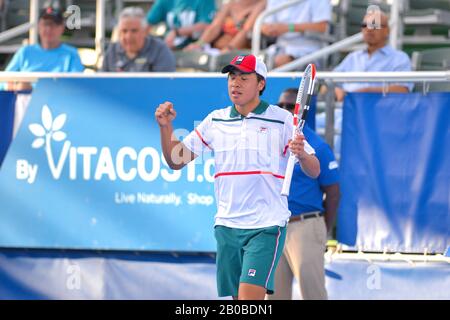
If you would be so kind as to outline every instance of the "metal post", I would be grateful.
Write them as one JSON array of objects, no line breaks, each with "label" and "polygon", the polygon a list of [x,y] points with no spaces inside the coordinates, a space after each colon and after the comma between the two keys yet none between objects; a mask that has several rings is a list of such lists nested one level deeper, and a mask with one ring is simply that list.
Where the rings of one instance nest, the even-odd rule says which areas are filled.
[{"label": "metal post", "polygon": [[334,124],[335,118],[334,120],[335,102],[335,91],[334,93],[335,86],[333,80],[326,80],[325,82],[327,89],[325,96],[326,109],[325,110],[325,120],[326,118],[325,127],[325,140],[334,151]]},{"label": "metal post", "polygon": [[0,33],[0,43],[5,42],[22,34],[25,34],[30,31],[30,30],[33,25],[30,23],[25,23],[7,30]]},{"label": "metal post", "polygon": [[402,19],[404,10],[404,5],[403,0],[393,0],[392,2],[390,16],[390,36],[389,43],[393,48],[398,49],[402,47],[403,25],[403,21]]},{"label": "metal post", "polygon": [[31,27],[29,31],[29,44],[37,44],[38,42],[38,33],[37,26],[39,18],[39,0],[30,0],[30,21]]},{"label": "metal post", "polygon": [[95,49],[97,56],[98,57],[99,57],[103,54],[104,50],[105,40],[105,0],[97,0],[96,3],[96,26],[95,45]]},{"label": "metal post", "polygon": [[271,70],[275,72],[286,71],[294,70],[305,65],[323,57],[327,56],[344,48],[347,48],[361,42],[363,40],[363,36],[361,32],[334,43],[326,47],[306,55],[300,58],[279,67]]},{"label": "metal post", "polygon": [[120,13],[123,9],[124,5],[123,4],[123,0],[116,0],[115,10],[116,10],[114,15],[117,20],[118,18]]}]

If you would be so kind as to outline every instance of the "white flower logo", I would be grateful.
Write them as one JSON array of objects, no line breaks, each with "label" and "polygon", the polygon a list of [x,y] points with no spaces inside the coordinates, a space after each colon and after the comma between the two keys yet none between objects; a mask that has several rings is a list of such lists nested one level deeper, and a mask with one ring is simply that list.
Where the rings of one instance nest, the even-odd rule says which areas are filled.
[{"label": "white flower logo", "polygon": [[66,133],[61,130],[65,123],[67,118],[66,114],[60,114],[53,120],[51,112],[48,106],[44,105],[42,109],[42,124],[34,123],[29,125],[29,129],[36,138],[32,143],[32,148],[39,149],[37,148],[45,147],[45,152],[47,156],[49,166],[54,176],[59,177],[70,146],[70,142],[66,140],[64,143],[61,155],[57,164],[55,164],[54,157],[52,152],[51,143],[52,140],[60,142],[66,139]]},{"label": "white flower logo", "polygon": [[35,123],[29,125],[30,130],[37,138],[32,142],[32,147],[37,149],[45,145],[45,144],[49,145],[52,139],[56,141],[62,141],[66,138],[66,134],[62,131],[60,131],[64,125],[66,120],[66,114],[61,114],[56,117],[54,121],[50,110],[48,106],[44,104],[42,111],[42,125]]}]

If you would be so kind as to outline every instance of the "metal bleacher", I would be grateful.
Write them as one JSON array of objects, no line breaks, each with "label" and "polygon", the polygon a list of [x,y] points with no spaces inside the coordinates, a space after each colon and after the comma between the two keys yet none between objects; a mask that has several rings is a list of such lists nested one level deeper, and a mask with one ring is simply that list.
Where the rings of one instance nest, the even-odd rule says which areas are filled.
[{"label": "metal bleacher", "polygon": [[[401,4],[399,12],[399,20],[398,48],[402,49],[409,54],[438,47],[450,46],[450,0],[398,0]],[[337,40],[345,39],[360,32],[360,23],[369,5],[374,4],[389,13],[394,0],[333,0],[333,19],[330,30],[330,37],[324,45],[332,44]],[[39,6],[43,6],[49,3],[57,3],[64,8],[74,4],[80,7],[81,19],[81,30],[67,30],[64,35],[64,41],[82,49],[94,49],[96,45],[95,41],[96,23],[96,0],[40,0]],[[0,0],[0,32],[7,30],[30,21],[30,0]],[[200,52],[176,52],[177,62],[177,71],[218,71],[221,60],[230,59],[228,55],[213,56]],[[145,10],[149,10],[155,0],[105,0],[104,18],[105,24],[106,46],[110,40],[112,32],[117,20],[117,15],[123,7],[134,5],[140,6]],[[0,64],[4,64],[16,50],[28,40],[28,34],[24,33],[19,36],[0,43]],[[330,70],[348,53],[363,46],[362,42],[347,46],[329,55],[326,70]],[[248,53],[249,51],[243,50],[230,53],[231,55],[235,54]],[[218,6],[225,1],[217,1]],[[262,38],[263,49],[266,44]],[[431,58],[440,58],[432,54]],[[439,60],[436,65],[441,65]]]},{"label": "metal bleacher", "polygon": [[[413,69],[416,71],[433,71],[450,70],[450,48],[435,48],[421,51],[417,51],[413,52],[412,59]],[[436,83],[422,84],[416,84],[415,91],[420,92],[424,90],[429,91],[450,91],[450,82],[434,82]]]},{"label": "metal bleacher", "polygon": [[403,43],[406,44],[427,44],[450,45],[449,29],[450,25],[450,1],[446,0],[433,0],[427,1],[409,0],[404,8],[405,12],[403,19],[405,30],[408,34],[404,36]]},{"label": "metal bleacher", "polygon": [[[410,54],[415,51],[419,51],[437,47],[441,47],[450,46],[450,0],[404,0],[399,2],[400,6],[400,22],[398,38],[399,49],[402,49]],[[360,31],[359,23],[364,15],[367,6],[373,4],[377,5],[385,12],[390,13],[392,1],[378,0],[340,0],[339,4],[336,8],[337,12],[336,29],[338,40],[355,34]],[[351,51],[361,46],[348,47],[345,51]]]},{"label": "metal bleacher", "polygon": [[[9,0],[4,0],[0,2],[0,31],[2,32],[11,28],[22,24],[28,22],[29,18],[29,0],[17,0],[13,1]],[[5,42],[0,45],[0,54],[11,54],[15,52],[22,44],[25,37],[19,37],[9,40]]]}]

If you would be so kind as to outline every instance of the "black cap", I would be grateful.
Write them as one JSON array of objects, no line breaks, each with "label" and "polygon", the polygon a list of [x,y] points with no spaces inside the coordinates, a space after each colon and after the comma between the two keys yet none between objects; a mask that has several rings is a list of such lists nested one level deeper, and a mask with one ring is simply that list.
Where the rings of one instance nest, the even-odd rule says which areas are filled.
[{"label": "black cap", "polygon": [[58,24],[62,24],[64,21],[64,14],[62,10],[49,6],[51,7],[47,7],[41,10],[39,17],[39,19],[50,19],[54,21],[54,22]]}]

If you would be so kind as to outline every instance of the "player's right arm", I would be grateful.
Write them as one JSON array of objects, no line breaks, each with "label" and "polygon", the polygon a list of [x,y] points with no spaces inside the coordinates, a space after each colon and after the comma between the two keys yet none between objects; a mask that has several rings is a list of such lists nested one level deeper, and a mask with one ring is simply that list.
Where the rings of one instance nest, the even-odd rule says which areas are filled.
[{"label": "player's right arm", "polygon": [[196,154],[192,152],[180,141],[173,135],[173,129],[172,122],[177,115],[172,103],[168,102],[164,102],[158,106],[155,113],[155,117],[160,127],[161,145],[165,159],[170,168],[176,170],[182,169],[188,163],[196,158]]}]

